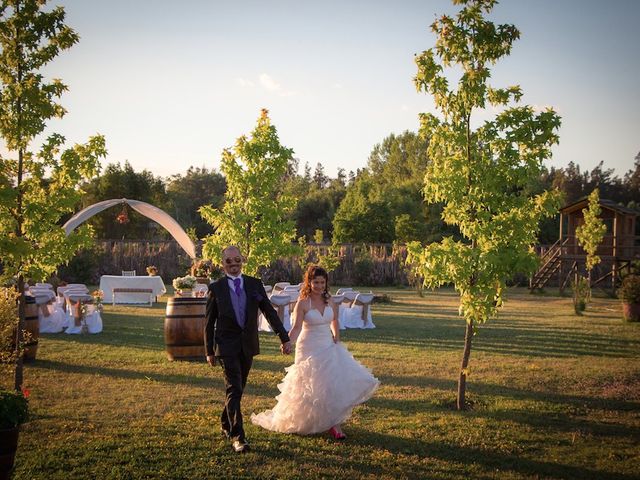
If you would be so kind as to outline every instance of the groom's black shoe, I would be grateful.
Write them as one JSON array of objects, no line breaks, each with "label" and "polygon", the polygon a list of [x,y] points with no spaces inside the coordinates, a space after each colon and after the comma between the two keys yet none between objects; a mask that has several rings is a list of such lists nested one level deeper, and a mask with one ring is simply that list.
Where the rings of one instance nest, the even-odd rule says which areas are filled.
[{"label": "groom's black shoe", "polygon": [[232,444],[233,448],[236,453],[243,453],[248,452],[250,448],[249,445],[246,440],[234,440]]}]

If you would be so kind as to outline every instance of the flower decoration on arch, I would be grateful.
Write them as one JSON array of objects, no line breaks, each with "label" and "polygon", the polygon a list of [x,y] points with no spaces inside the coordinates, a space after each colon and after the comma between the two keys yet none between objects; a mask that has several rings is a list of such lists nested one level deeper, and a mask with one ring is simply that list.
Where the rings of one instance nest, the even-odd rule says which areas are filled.
[{"label": "flower decoration on arch", "polygon": [[129,223],[130,220],[128,215],[128,211],[126,205],[123,205],[123,207],[121,211],[116,217],[116,221],[120,224],[125,224]]}]

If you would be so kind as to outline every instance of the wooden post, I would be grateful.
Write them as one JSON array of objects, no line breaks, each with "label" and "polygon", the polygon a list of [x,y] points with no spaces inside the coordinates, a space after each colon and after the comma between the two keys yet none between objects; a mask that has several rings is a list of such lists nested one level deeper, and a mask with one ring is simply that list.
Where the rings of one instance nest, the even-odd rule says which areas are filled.
[{"label": "wooden post", "polygon": [[618,231],[618,213],[617,210],[614,214],[613,228],[612,247],[612,258],[613,256],[612,266],[611,285],[612,291],[615,291],[617,275],[618,274],[617,269],[618,262],[617,255]]}]

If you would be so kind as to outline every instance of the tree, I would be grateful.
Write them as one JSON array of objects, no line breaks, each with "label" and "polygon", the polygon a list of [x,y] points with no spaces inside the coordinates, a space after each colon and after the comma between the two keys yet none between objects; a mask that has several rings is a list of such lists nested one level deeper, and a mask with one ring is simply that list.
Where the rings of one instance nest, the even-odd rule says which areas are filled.
[{"label": "tree", "polygon": [[[413,132],[406,131],[399,135],[391,134],[375,145],[370,155],[367,167],[362,174],[347,187],[348,201],[339,208],[334,219],[334,225],[343,241],[356,242],[382,242],[420,240],[426,240],[434,230],[442,230],[443,225],[440,217],[429,216],[429,207],[424,205],[422,194],[423,182],[428,162],[427,149],[428,142]],[[375,231],[371,231],[367,225],[357,225],[370,215],[376,216],[374,222],[376,226]],[[381,224],[388,221],[387,225]]]},{"label": "tree", "polygon": [[267,110],[264,108],[250,137],[240,136],[232,150],[224,150],[220,169],[226,177],[227,187],[224,206],[220,209],[209,206],[202,206],[199,210],[205,220],[213,226],[215,232],[206,238],[203,247],[203,258],[219,259],[222,249],[229,244],[237,245],[248,259],[243,271],[249,274],[256,274],[259,267],[270,265],[273,260],[294,254],[298,252],[292,242],[295,238],[295,227],[293,221],[287,219],[295,204],[293,199],[281,193],[282,181],[287,171],[288,162],[292,159],[292,150],[281,145],[278,138],[276,128],[271,125]]},{"label": "tree", "polygon": [[[90,227],[81,227],[67,237],[60,224],[61,217],[71,212],[82,196],[79,184],[98,173],[100,157],[107,155],[103,136],[92,137],[85,145],[76,145],[63,151],[65,138],[54,133],[46,139],[36,155],[30,149],[35,136],[43,132],[47,119],[63,117],[65,110],[57,101],[67,88],[60,80],[46,81],[40,71],[62,51],[68,49],[78,41],[78,35],[64,23],[65,13],[63,8],[57,7],[49,12],[42,11],[46,2],[40,0],[3,0],[0,7],[0,133],[12,158],[0,158],[0,251],[5,277],[16,279],[20,300],[16,344],[22,343],[25,299],[23,294],[25,277],[40,280],[54,272],[58,265],[67,262],[78,249],[90,243]],[[15,373],[15,385],[18,390],[22,384],[22,360],[18,359]]]},{"label": "tree", "polygon": [[328,185],[329,179],[324,172],[324,168],[322,164],[318,162],[314,171],[313,178],[313,183],[317,189],[323,189]]},{"label": "tree", "polygon": [[[533,247],[541,218],[555,213],[560,199],[558,192],[545,192],[532,196],[526,194],[526,186],[542,172],[542,162],[551,156],[550,147],[557,142],[560,119],[551,108],[536,114],[530,106],[509,106],[520,100],[522,93],[520,87],[494,88],[489,85],[490,65],[510,53],[514,41],[519,38],[519,32],[514,25],[495,25],[483,17],[493,9],[496,0],[453,0],[463,6],[455,18],[445,15],[437,19],[430,28],[438,35],[435,47],[416,57],[418,72],[414,80],[417,89],[431,94],[443,118],[427,113],[421,115],[421,133],[430,140],[428,151],[430,161],[425,178],[424,194],[427,203],[444,202],[443,217],[446,223],[458,226],[463,239],[457,241],[449,237],[423,248],[417,241],[410,244],[408,262],[413,263],[427,287],[433,288],[451,282],[460,296],[460,313],[466,320],[464,348],[458,382],[457,409],[465,409],[466,381],[473,336],[476,326],[495,316],[502,303],[505,281],[516,272],[532,272],[537,262]],[[504,109],[473,131],[474,113],[488,105]],[[451,89],[444,68],[454,66],[462,72],[456,89]]]},{"label": "tree", "polygon": [[[155,177],[148,169],[137,173],[127,160],[122,167],[119,163],[107,165],[102,174],[83,187],[87,193],[83,198],[82,205],[86,207],[95,203],[110,199],[126,198],[150,203],[161,208],[166,208],[168,204],[167,200],[168,196],[165,191],[165,185],[161,177]],[[125,206],[121,208],[126,211],[129,221],[123,225],[115,220],[119,212],[112,209],[108,209],[92,217],[88,222],[93,227],[98,238],[109,239],[123,238],[126,234],[128,238],[152,238],[162,235],[168,235],[159,225]]]},{"label": "tree", "polygon": [[600,263],[601,259],[596,253],[597,249],[602,242],[606,231],[606,226],[600,217],[601,211],[600,204],[599,189],[597,188],[592,191],[588,198],[588,207],[582,210],[584,219],[584,223],[576,228],[576,238],[580,246],[584,249],[587,254],[586,261],[586,270],[590,273],[594,266]]},{"label": "tree", "polygon": [[[606,230],[606,226],[600,217],[601,211],[600,204],[599,189],[595,188],[588,197],[588,207],[582,210],[584,220],[583,224],[577,227],[575,233],[577,242],[587,253],[586,261],[587,279],[579,279],[577,272],[574,284],[574,305],[578,314],[584,309],[579,306],[580,301],[588,302],[591,297],[591,272],[594,267],[601,262],[601,258],[595,254],[599,246],[603,241]],[[583,295],[580,286],[585,284],[586,290]]]},{"label": "tree", "polygon": [[346,194],[335,214],[333,221],[333,238],[340,243],[350,242],[389,243],[393,241],[395,231],[393,217],[388,204],[384,199],[378,198],[372,193],[375,186],[370,174],[365,170],[358,177],[347,189]]},{"label": "tree", "polygon": [[200,206],[211,205],[215,208],[220,208],[224,201],[224,196],[226,189],[226,184],[224,176],[212,169],[190,167],[184,175],[175,175],[170,178],[166,186],[167,198],[167,210],[184,229],[195,228],[195,234],[198,239],[212,233],[210,225],[206,223],[198,213]]},{"label": "tree", "polygon": [[305,161],[304,174],[304,176],[303,177],[306,182],[306,183],[310,184],[312,180],[311,177],[311,168],[307,161],[306,163]]},{"label": "tree", "polygon": [[556,174],[553,180],[552,187],[564,192],[564,201],[568,204],[574,203],[585,195],[586,184],[588,183],[588,172],[581,173],[580,166],[570,161],[565,169],[560,169],[555,171]]},{"label": "tree", "polygon": [[332,222],[337,207],[344,196],[344,187],[340,190],[328,189],[319,190],[314,188],[309,193],[302,197],[299,196],[293,216],[296,226],[297,234],[312,238],[316,230],[320,229],[326,237],[330,237],[332,233]]},{"label": "tree", "polygon": [[433,230],[433,225],[428,224],[434,219],[437,224],[438,228],[442,228],[442,222],[440,218],[428,218],[428,208],[424,205],[422,193],[424,177],[428,163],[427,148],[429,143],[417,133],[406,131],[399,135],[392,134],[387,137],[379,144],[375,145],[369,157],[368,166],[375,184],[376,195],[387,203],[391,212],[393,227],[395,232],[394,241],[403,242],[416,240],[425,241],[429,230]]},{"label": "tree", "polygon": [[627,204],[632,202],[636,205],[640,204],[640,151],[635,157],[634,168],[629,170],[625,175],[624,179],[624,183],[625,189],[627,193]]}]

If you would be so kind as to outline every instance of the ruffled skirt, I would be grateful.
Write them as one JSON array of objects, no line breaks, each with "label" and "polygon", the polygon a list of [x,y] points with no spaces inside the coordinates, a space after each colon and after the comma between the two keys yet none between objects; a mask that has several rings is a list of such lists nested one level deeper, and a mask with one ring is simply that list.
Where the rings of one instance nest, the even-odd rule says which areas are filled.
[{"label": "ruffled skirt", "polygon": [[269,430],[285,433],[310,434],[326,431],[335,425],[343,423],[350,417],[353,407],[368,400],[379,386],[379,382],[366,367],[359,363],[341,343],[336,344],[331,340],[329,344],[323,341],[324,349],[315,349],[310,355],[296,355],[296,363],[286,368],[286,376],[278,386],[281,393],[276,397],[277,403],[273,409],[251,415],[251,422]]}]

